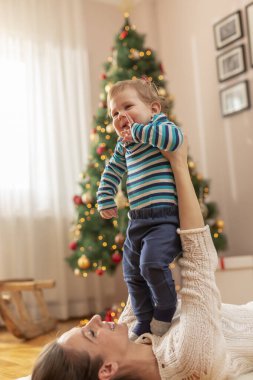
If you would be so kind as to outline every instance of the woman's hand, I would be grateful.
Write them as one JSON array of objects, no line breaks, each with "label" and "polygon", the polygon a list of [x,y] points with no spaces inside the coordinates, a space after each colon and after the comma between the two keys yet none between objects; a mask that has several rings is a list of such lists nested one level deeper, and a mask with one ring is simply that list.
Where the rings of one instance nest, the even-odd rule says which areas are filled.
[{"label": "woman's hand", "polygon": [[188,140],[187,135],[184,134],[184,139],[183,143],[179,148],[174,151],[167,151],[161,150],[161,152],[165,158],[169,161],[172,167],[172,169],[175,167],[186,166],[184,165],[188,166],[187,162],[188,148]]}]

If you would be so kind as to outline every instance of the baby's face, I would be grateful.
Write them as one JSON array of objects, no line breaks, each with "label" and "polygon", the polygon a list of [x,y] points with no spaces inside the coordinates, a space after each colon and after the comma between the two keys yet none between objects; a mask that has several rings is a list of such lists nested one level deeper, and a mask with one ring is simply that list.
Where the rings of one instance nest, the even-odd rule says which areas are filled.
[{"label": "baby's face", "polygon": [[130,87],[126,87],[125,89],[121,91],[111,99],[109,104],[112,117],[113,121],[113,125],[117,133],[121,137],[123,137],[122,132],[124,129],[129,127],[129,123],[127,119],[126,114],[136,123],[146,125],[151,119],[153,115],[152,106],[143,102],[140,98],[136,90]]}]

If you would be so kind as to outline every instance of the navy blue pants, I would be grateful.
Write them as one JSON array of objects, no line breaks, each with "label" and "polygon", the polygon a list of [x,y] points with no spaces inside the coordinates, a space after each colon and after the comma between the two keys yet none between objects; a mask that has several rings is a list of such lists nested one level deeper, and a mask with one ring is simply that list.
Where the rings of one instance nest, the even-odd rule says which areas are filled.
[{"label": "navy blue pants", "polygon": [[148,208],[129,211],[129,222],[124,246],[123,261],[123,272],[130,296],[133,309],[136,317],[139,322],[150,321],[153,317],[164,322],[170,322],[176,309],[177,299],[174,283],[171,272],[168,266],[181,251],[181,242],[176,230],[179,226],[178,209],[176,205],[170,207]]}]

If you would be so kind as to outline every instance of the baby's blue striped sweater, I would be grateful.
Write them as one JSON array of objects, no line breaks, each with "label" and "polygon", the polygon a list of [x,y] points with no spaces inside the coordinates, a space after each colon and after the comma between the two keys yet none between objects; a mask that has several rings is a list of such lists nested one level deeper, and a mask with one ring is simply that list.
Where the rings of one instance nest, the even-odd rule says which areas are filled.
[{"label": "baby's blue striped sweater", "polygon": [[114,198],[118,190],[118,186],[121,181],[124,174],[127,170],[127,190],[130,209],[150,208],[167,206],[172,205],[177,205],[177,195],[174,177],[171,166],[168,160],[164,158],[160,150],[173,151],[177,149],[183,142],[183,135],[179,127],[170,121],[164,113],[158,113],[152,118],[149,124],[145,125],[136,123],[132,125],[131,131],[134,142],[126,143],[122,143],[122,139],[118,140],[113,154],[102,175],[97,194],[98,208],[99,211],[116,207]]}]

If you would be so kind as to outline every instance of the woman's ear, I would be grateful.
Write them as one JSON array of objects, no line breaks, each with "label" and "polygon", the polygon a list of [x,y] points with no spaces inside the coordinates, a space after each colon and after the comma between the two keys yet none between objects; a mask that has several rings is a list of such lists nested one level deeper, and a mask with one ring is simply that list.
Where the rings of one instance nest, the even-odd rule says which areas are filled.
[{"label": "woman's ear", "polygon": [[102,366],[99,370],[98,375],[98,379],[101,380],[109,380],[115,375],[118,370],[118,364],[115,362],[104,362]]},{"label": "woman's ear", "polygon": [[151,105],[152,114],[155,115],[153,114],[157,114],[161,112],[161,105],[158,101],[154,101]]}]

